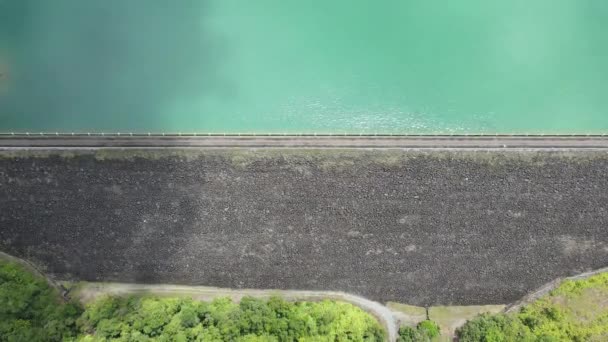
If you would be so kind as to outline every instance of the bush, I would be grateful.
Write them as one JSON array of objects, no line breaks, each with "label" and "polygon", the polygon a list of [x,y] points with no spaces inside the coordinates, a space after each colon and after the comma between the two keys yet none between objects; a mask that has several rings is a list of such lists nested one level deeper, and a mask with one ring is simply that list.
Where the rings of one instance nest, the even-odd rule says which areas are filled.
[{"label": "bush", "polygon": [[423,337],[417,329],[407,326],[403,326],[405,327],[400,327],[399,332],[398,342],[415,342],[424,341]]},{"label": "bush", "polygon": [[417,325],[417,329],[422,333],[432,339],[433,338],[439,336],[440,332],[440,329],[438,325],[434,322],[430,320],[426,320],[421,322]]},{"label": "bush", "polygon": [[516,318],[503,314],[493,315],[487,314],[483,314],[468,322],[464,326],[457,330],[457,335],[462,342],[498,342],[529,341],[535,341],[534,337],[528,327],[524,325],[521,321]]},{"label": "bush", "polygon": [[399,328],[399,333],[398,342],[427,342],[440,335],[440,328],[434,321],[426,320],[419,323],[416,328],[408,327],[407,326]]}]

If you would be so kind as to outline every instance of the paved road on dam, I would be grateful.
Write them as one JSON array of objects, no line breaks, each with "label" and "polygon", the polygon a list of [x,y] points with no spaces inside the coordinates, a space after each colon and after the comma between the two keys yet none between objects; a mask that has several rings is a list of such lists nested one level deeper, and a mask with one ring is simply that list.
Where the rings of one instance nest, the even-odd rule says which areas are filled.
[{"label": "paved road on dam", "polygon": [[136,147],[141,148],[149,147],[153,148],[166,147],[185,148],[189,147],[204,148],[225,148],[229,147],[252,148],[360,148],[425,149],[441,148],[476,149],[570,149],[586,148],[608,149],[608,136],[250,136],[184,136],[176,135],[166,136],[124,135],[63,135],[55,136],[25,135],[13,136],[9,134],[0,136],[0,148],[111,148],[115,147],[122,148]]}]

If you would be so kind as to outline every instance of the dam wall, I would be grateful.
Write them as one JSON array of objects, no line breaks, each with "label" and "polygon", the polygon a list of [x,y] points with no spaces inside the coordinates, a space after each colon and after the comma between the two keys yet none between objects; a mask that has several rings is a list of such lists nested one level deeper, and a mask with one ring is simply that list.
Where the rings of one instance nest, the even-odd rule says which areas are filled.
[{"label": "dam wall", "polygon": [[243,288],[344,291],[382,302],[393,301],[418,305],[447,304],[469,305],[509,303],[553,279],[608,266],[608,152],[596,150],[500,150],[306,149],[226,148],[120,149],[68,149],[0,150],[0,250],[31,261],[55,279],[180,284]]}]

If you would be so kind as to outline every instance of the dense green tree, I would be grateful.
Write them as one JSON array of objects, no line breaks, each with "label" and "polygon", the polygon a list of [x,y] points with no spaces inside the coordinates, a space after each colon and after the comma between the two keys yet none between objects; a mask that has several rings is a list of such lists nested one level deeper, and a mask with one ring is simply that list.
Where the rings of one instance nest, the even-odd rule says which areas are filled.
[{"label": "dense green tree", "polygon": [[383,341],[384,333],[377,321],[360,309],[349,304],[331,301],[311,302],[289,302],[275,297],[267,301],[246,296],[237,304],[226,298],[217,299],[208,304],[195,301],[187,298],[132,297],[128,298],[107,297],[97,300],[89,305],[78,322],[81,330],[88,335],[79,337],[81,341],[89,341],[97,339],[144,340],[151,338],[161,341],[190,341],[207,340],[230,341],[326,341]]},{"label": "dense green tree", "polygon": [[0,262],[0,341],[62,341],[76,336],[75,322],[82,312],[80,306],[74,303],[64,303],[57,292],[47,284],[45,280],[26,271],[19,265],[12,263]]}]

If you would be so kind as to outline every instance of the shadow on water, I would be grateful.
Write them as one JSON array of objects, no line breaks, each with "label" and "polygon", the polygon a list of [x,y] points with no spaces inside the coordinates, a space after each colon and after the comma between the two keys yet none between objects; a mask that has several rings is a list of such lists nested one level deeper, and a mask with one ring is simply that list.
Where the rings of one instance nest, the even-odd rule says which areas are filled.
[{"label": "shadow on water", "polygon": [[[203,96],[225,82],[221,80],[217,70],[224,51],[218,38],[206,30],[206,20],[209,10],[209,0],[183,0],[176,3],[165,0],[115,0],[97,1],[67,0],[44,1],[30,0],[0,0],[0,36],[4,42],[0,48],[0,60],[10,77],[4,77],[6,91],[0,95],[0,131],[31,129],[67,131],[89,129],[93,131],[115,129],[136,131],[145,122],[146,127],[160,128],[170,120],[167,109],[174,101],[191,96]],[[80,116],[86,116],[87,127],[81,127],[77,123]]]}]

